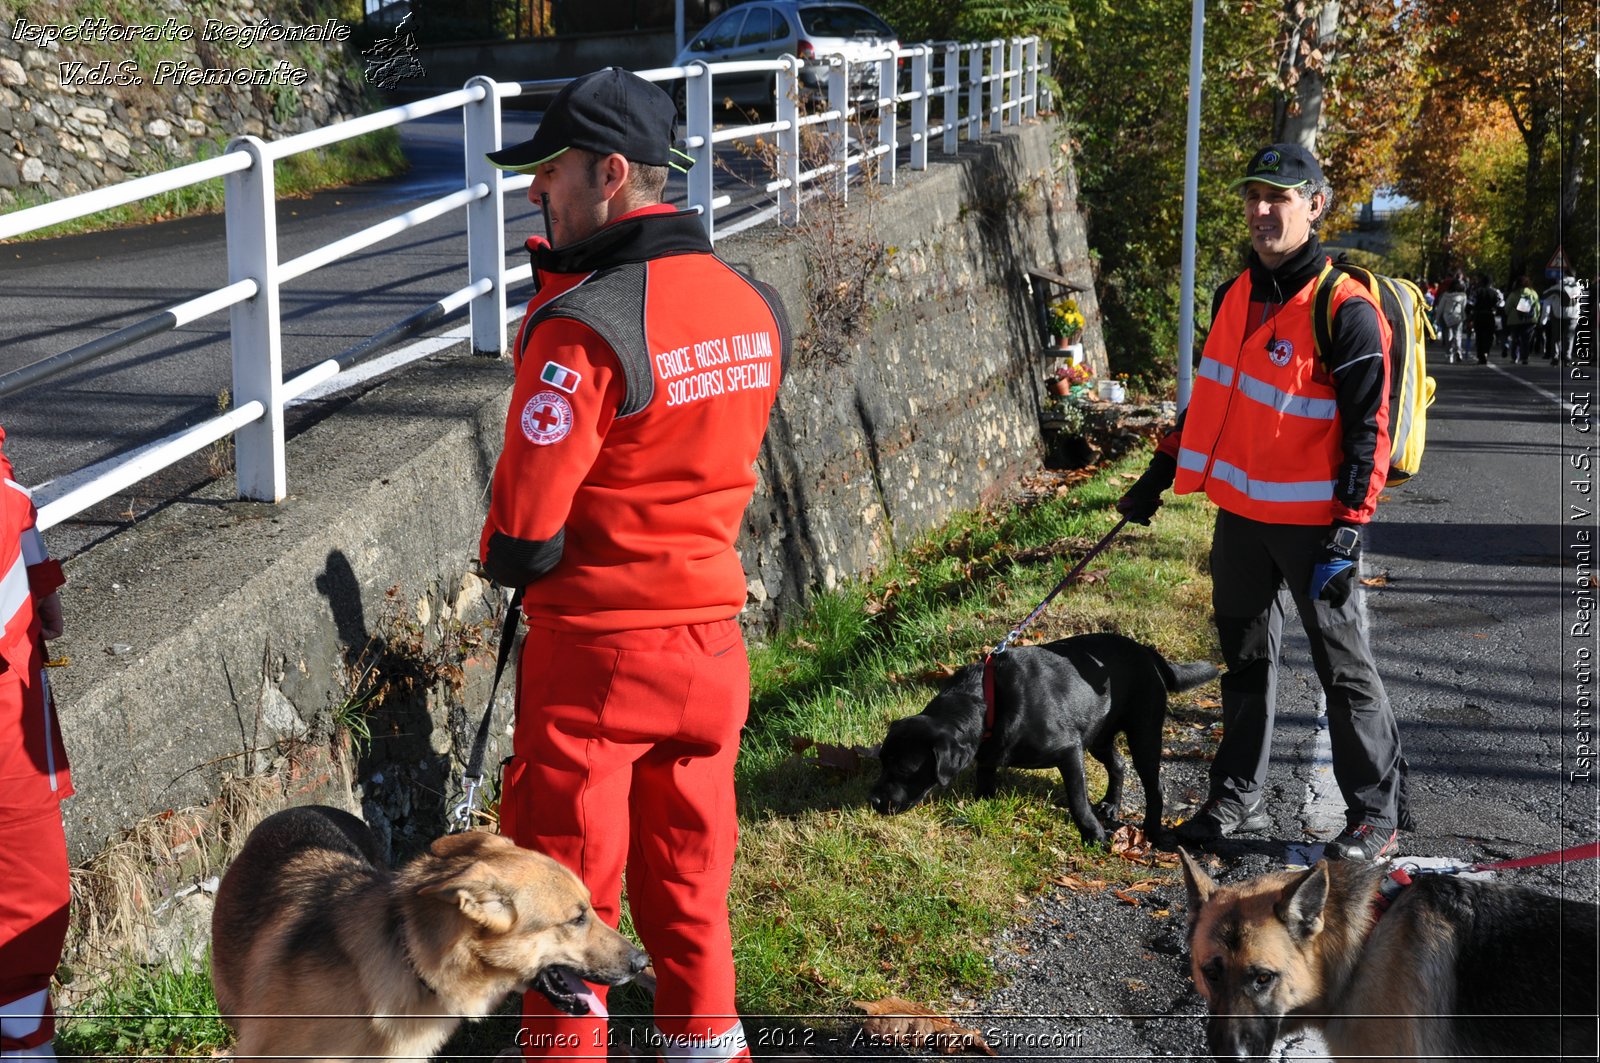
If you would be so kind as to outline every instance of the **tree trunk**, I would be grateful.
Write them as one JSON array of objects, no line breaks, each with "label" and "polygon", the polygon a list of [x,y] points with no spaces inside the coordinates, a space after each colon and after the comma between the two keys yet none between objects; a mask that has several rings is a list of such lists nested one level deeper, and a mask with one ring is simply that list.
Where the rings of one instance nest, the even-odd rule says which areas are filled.
[{"label": "tree trunk", "polygon": [[1591,108],[1575,122],[1568,143],[1559,206],[1557,239],[1564,244],[1568,232],[1574,231],[1581,189],[1590,158],[1591,132],[1597,114]]},{"label": "tree trunk", "polygon": [[1526,149],[1527,161],[1524,176],[1523,203],[1520,221],[1509,238],[1510,259],[1509,280],[1513,282],[1529,269],[1530,248],[1535,238],[1536,212],[1543,176],[1543,151],[1550,132],[1551,114],[1549,108],[1536,99],[1529,99],[1525,116],[1513,104],[1511,109]]},{"label": "tree trunk", "polygon": [[1292,86],[1295,107],[1289,107],[1290,95],[1281,92],[1275,107],[1274,141],[1299,145],[1314,153],[1323,124],[1324,112],[1323,101],[1326,88],[1326,71],[1333,60],[1340,9],[1340,0],[1326,0],[1315,10],[1302,17],[1296,16],[1296,9],[1303,0],[1285,0],[1285,18],[1289,28],[1279,67],[1281,81],[1286,86]]}]

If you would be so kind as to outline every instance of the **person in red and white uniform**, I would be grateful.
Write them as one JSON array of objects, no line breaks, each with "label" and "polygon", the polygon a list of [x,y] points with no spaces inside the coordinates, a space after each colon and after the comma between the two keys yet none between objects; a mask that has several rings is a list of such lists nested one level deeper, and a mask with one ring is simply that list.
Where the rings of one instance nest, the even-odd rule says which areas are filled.
[{"label": "person in red and white uniform", "polygon": [[[1214,617],[1228,670],[1222,681],[1223,737],[1211,767],[1209,800],[1175,830],[1179,838],[1194,845],[1272,825],[1262,797],[1272,739],[1283,618],[1291,600],[1298,611],[1326,699],[1334,773],[1346,805],[1347,827],[1323,848],[1329,859],[1377,860],[1394,850],[1397,829],[1407,825],[1405,770],[1397,724],[1371,651],[1359,578],[1361,542],[1389,470],[1389,324],[1364,285],[1330,268],[1315,232],[1332,205],[1332,190],[1312,153],[1297,144],[1275,144],[1257,151],[1239,181],[1251,244],[1248,269],[1219,289],[1190,404],[1156,452],[1148,469],[1116,505],[1129,520],[1148,525],[1168,487],[1180,494],[1203,491],[1218,508],[1211,554]],[[1332,347],[1318,356],[1313,333],[1313,300],[1318,283],[1336,284],[1331,301]]]},{"label": "person in red and white uniform", "polygon": [[46,678],[43,640],[59,637],[64,627],[58,591],[64,580],[59,564],[48,558],[35,524],[35,511],[29,492],[14,480],[11,464],[0,451],[0,710],[0,1058],[55,1059],[49,984],[59,962],[68,924],[69,869],[60,802],[72,793],[67,761]]},{"label": "person in red and white uniform", "polygon": [[[749,1055],[736,1004],[727,904],[737,834],[733,770],[749,700],[748,660],[737,617],[747,599],[746,578],[735,544],[756,480],[755,464],[787,360],[789,332],[778,294],[717,258],[697,215],[661,203],[677,115],[667,93],[631,73],[613,67],[573,81],[554,99],[532,140],[488,156],[497,166],[534,175],[528,198],[543,205],[551,242],[530,240],[539,285],[515,345],[516,379],[480,546],[482,568],[500,585],[522,589],[527,634],[519,659],[514,754],[504,773],[501,832],[566,864],[588,884],[600,917],[617,926],[624,873],[633,923],[655,966],[657,1049],[668,1060],[720,1061]],[[600,1010],[580,1019],[557,1014],[538,992],[525,996],[524,1055],[606,1056],[603,988],[589,987]]]}]

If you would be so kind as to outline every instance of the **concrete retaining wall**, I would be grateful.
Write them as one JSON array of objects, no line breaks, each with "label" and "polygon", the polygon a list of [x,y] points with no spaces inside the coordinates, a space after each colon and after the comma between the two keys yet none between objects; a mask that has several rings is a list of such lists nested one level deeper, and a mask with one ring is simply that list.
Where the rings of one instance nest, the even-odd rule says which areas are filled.
[{"label": "concrete retaining wall", "polygon": [[[53,647],[73,662],[53,675],[79,794],[65,805],[74,856],[82,860],[135,819],[167,808],[210,803],[225,776],[276,772],[290,796],[335,792],[353,783],[371,818],[400,850],[440,832],[445,803],[487,691],[492,594],[470,572],[510,387],[508,362],[441,354],[375,389],[289,443],[290,498],[278,506],[232,501],[224,484],[183,499],[70,562],[64,598],[69,634]],[[751,592],[746,624],[757,634],[802,602],[808,591],[870,568],[919,534],[996,493],[1037,461],[1040,353],[1024,276],[1039,265],[1088,284],[1088,257],[1069,168],[1047,125],[971,146],[877,200],[852,203],[850,230],[887,244],[887,267],[872,287],[866,331],[837,364],[818,359],[793,366],[776,407],[741,545]],[[779,232],[751,232],[720,243],[723,256],[778,286],[798,327],[808,316],[805,242]],[[380,703],[354,704],[373,690],[360,676],[382,650],[401,672]],[[374,732],[346,758],[332,719],[342,713]],[[1088,295],[1088,349],[1105,364],[1092,294]]]}]

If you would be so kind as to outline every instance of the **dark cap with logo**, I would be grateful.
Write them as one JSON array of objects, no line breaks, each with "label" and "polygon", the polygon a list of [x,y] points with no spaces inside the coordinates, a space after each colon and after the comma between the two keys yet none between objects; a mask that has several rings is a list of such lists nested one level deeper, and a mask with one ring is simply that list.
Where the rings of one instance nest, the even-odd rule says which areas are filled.
[{"label": "dark cap with logo", "polygon": [[496,167],[524,173],[574,147],[601,155],[620,154],[631,162],[654,166],[675,165],[682,154],[673,150],[676,122],[676,105],[663,89],[620,67],[610,67],[575,79],[562,88],[545,112],[536,133],[529,141],[486,155]]},{"label": "dark cap with logo", "polygon": [[1315,157],[1305,148],[1296,144],[1279,143],[1263,148],[1252,157],[1245,175],[1232,183],[1231,188],[1250,182],[1260,182],[1286,189],[1301,187],[1309,182],[1319,184],[1324,182],[1323,174]]}]

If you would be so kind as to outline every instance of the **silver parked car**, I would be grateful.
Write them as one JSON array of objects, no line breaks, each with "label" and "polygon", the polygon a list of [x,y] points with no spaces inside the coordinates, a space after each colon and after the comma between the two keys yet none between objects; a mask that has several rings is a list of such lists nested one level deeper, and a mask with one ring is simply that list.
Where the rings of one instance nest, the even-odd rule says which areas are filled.
[{"label": "silver parked car", "polygon": [[[864,60],[881,57],[883,49],[900,45],[895,33],[883,19],[864,6],[833,0],[755,0],[730,8],[700,31],[674,60],[673,65],[682,66],[698,60],[710,63],[776,59],[788,53],[804,61],[800,76],[803,96],[810,100],[827,97],[828,56],[839,54],[850,60],[852,98],[875,95],[878,82],[877,66]],[[776,76],[768,73],[714,76],[713,103],[729,98],[739,105],[767,108],[775,104]]]}]

